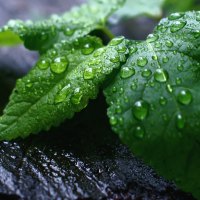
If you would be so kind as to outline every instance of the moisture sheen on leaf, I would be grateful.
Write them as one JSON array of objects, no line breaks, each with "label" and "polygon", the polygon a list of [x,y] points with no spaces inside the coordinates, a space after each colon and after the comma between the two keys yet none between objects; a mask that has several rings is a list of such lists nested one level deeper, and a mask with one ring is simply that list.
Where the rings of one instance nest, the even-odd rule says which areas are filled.
[{"label": "moisture sheen on leaf", "polygon": [[109,106],[108,113],[113,130],[119,134],[120,138],[132,148],[133,152],[140,156],[167,178],[174,180],[183,189],[192,193],[200,199],[200,161],[199,157],[200,153],[200,105],[199,107],[200,98],[200,12],[188,12],[184,13],[174,13],[167,18],[162,20],[156,28],[154,32],[147,37],[146,41],[140,42],[133,41],[129,47],[130,55],[126,63],[122,67],[120,72],[111,85],[106,88],[105,93]]},{"label": "moisture sheen on leaf", "polygon": [[66,118],[72,118],[75,112],[79,111],[86,107],[89,99],[94,99],[97,95],[99,87],[110,73],[116,68],[120,67],[121,62],[125,62],[126,59],[125,54],[127,53],[126,42],[123,37],[113,39],[107,47],[100,48],[102,45],[98,38],[85,37],[85,38],[80,39],[71,44],[64,41],[55,45],[54,49],[49,50],[46,54],[42,56],[34,68],[30,72],[29,74],[22,79],[18,80],[15,88],[10,98],[10,101],[4,111],[4,115],[0,119],[0,140],[8,139],[7,140],[19,137],[25,137],[32,133],[36,133],[43,129],[48,129],[53,125],[57,125]]},{"label": "moisture sheen on leaf", "polygon": [[63,14],[62,16],[54,15],[51,16],[50,19],[38,21],[36,22],[28,21],[24,22],[20,20],[10,20],[7,25],[0,29],[0,37],[3,32],[8,30],[11,31],[17,35],[23,40],[25,45],[28,49],[35,50],[45,50],[58,40],[63,37],[69,41],[73,41],[77,38],[81,37],[96,29],[102,29],[105,25],[107,18],[124,3],[124,0],[110,0],[108,4],[106,0],[94,0],[96,1],[91,1],[87,4],[83,4],[82,6],[72,8],[72,10]]}]

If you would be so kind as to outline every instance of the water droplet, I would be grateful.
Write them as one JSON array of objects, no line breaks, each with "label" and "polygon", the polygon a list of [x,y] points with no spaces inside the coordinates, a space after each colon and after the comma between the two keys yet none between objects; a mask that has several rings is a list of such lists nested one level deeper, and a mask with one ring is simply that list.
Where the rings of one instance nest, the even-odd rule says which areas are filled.
[{"label": "water droplet", "polygon": [[156,42],[155,45],[156,48],[160,48],[161,47],[161,43],[160,42]]},{"label": "water droplet", "polygon": [[166,40],[166,46],[170,48],[174,45],[173,44],[172,42],[168,40],[167,42]]},{"label": "water droplet", "polygon": [[98,57],[102,55],[105,51],[105,50],[106,49],[100,48],[96,50],[93,55],[94,57]]},{"label": "water droplet", "polygon": [[124,41],[124,37],[122,36],[115,38],[110,41],[109,45],[113,46],[117,46],[118,45]]},{"label": "water droplet", "polygon": [[118,105],[116,107],[116,111],[115,109],[116,113],[120,114],[122,111],[121,107],[122,106]]},{"label": "water droplet", "polygon": [[166,82],[168,80],[169,76],[167,71],[163,69],[157,69],[154,74],[154,77],[156,81],[161,82]]},{"label": "water droplet", "polygon": [[173,92],[173,89],[171,85],[169,84],[168,83],[166,87],[168,92],[171,93]]},{"label": "water droplet", "polygon": [[82,54],[87,55],[91,54],[94,50],[95,49],[93,45],[89,43],[85,44],[84,44],[81,50]]},{"label": "water droplet", "polygon": [[81,88],[76,88],[74,92],[74,93],[71,98],[71,102],[76,105],[80,104],[82,97],[83,94],[82,93],[80,89]]},{"label": "water droplet", "polygon": [[200,12],[197,12],[196,15],[196,21],[200,21]]},{"label": "water droplet", "polygon": [[89,80],[94,78],[94,73],[93,68],[86,68],[84,72],[84,76],[83,74],[85,80]]},{"label": "water droplet", "polygon": [[141,67],[144,67],[148,62],[147,58],[143,57],[139,57],[137,60],[137,65]]},{"label": "water droplet", "polygon": [[176,84],[179,85],[182,83],[182,79],[178,77],[176,79]]},{"label": "water droplet", "polygon": [[167,57],[163,57],[162,61],[163,59],[163,63],[167,63],[169,60],[169,58]]},{"label": "water droplet", "polygon": [[146,78],[149,78],[147,77],[151,76],[152,73],[151,70],[147,69],[144,69],[142,72],[142,76]]},{"label": "water droplet", "polygon": [[183,129],[185,126],[185,120],[183,116],[182,117],[182,113],[181,115],[180,113],[176,115],[176,125],[178,129]]},{"label": "water droplet", "polygon": [[182,65],[178,65],[177,68],[178,71],[182,72],[184,68]]},{"label": "water droplet", "polygon": [[63,102],[66,98],[68,94],[70,94],[71,89],[70,91],[71,85],[69,84],[65,86],[55,97],[54,101],[56,104],[59,103]]},{"label": "water droplet", "polygon": [[114,93],[117,92],[117,88],[114,86],[112,89],[113,94]]},{"label": "water droplet", "polygon": [[168,115],[167,114],[163,114],[162,117],[164,121],[168,121]]},{"label": "water droplet", "polygon": [[48,59],[44,59],[40,60],[37,64],[37,65],[41,70],[43,70],[47,69],[50,65],[50,60]]},{"label": "water droplet", "polygon": [[64,57],[58,57],[54,59],[54,60],[50,65],[51,71],[57,74],[60,74],[64,72],[67,68],[69,64],[68,60]]},{"label": "water droplet", "polygon": [[138,49],[137,47],[130,47],[130,54],[136,53]]},{"label": "water droplet", "polygon": [[134,90],[138,89],[137,88],[137,83],[135,82],[134,81],[131,85],[131,89]]},{"label": "water droplet", "polygon": [[112,63],[116,63],[120,62],[120,58],[117,54],[116,56],[112,56],[110,59],[110,60]]},{"label": "water droplet", "polygon": [[200,37],[200,31],[198,30],[196,30],[192,33],[196,39]]},{"label": "water droplet", "polygon": [[66,30],[64,32],[65,35],[68,36],[72,36],[74,34],[75,30],[74,29],[66,28]]},{"label": "water droplet", "polygon": [[135,137],[139,139],[145,138],[144,137],[145,133],[144,129],[140,126],[137,126],[135,130]]},{"label": "water droplet", "polygon": [[184,105],[187,105],[191,103],[192,99],[192,95],[190,91],[188,90],[181,90],[178,94],[177,98],[180,103]]},{"label": "water droplet", "polygon": [[167,104],[167,99],[165,97],[161,96],[159,100],[160,105],[164,106],[165,105]]},{"label": "water droplet", "polygon": [[186,22],[184,21],[175,21],[175,23],[171,25],[170,30],[172,33],[176,32],[182,29],[186,24]]},{"label": "water droplet", "polygon": [[155,55],[153,55],[152,58],[154,60],[158,60],[158,57]]},{"label": "water droplet", "polygon": [[135,118],[139,120],[143,120],[147,117],[148,113],[148,103],[142,100],[138,100],[140,101],[136,101],[133,107],[132,111]]},{"label": "water droplet", "polygon": [[135,69],[134,68],[124,67],[123,67],[120,72],[120,74],[121,78],[125,78],[123,79],[128,78],[135,74]]},{"label": "water droplet", "polygon": [[113,124],[113,126],[117,124],[117,118],[115,116],[111,116],[109,121],[112,126]]},{"label": "water droplet", "polygon": [[147,41],[148,43],[149,41],[149,43],[157,41],[159,37],[158,35],[150,34],[149,36],[148,34]]},{"label": "water droplet", "polygon": [[184,13],[175,13],[171,14],[168,18],[170,20],[175,20],[183,17],[184,15]]}]

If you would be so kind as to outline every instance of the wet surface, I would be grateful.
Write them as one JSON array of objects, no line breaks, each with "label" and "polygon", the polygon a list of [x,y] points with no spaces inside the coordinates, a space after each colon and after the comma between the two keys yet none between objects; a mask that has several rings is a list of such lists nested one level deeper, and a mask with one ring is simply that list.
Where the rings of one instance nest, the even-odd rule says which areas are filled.
[{"label": "wet surface", "polygon": [[[106,107],[104,99],[101,95],[96,101],[92,101],[86,110],[77,114],[73,120],[67,121],[58,128],[53,128],[51,131],[32,136],[24,140],[18,140],[11,142],[0,142],[0,199],[70,199],[126,199],[149,200],[162,199],[188,200],[193,199],[191,196],[179,190],[172,184],[160,177],[150,168],[145,165],[130,152],[126,146],[121,143],[117,136],[110,129],[106,115]],[[0,113],[8,100],[8,97],[15,83],[15,79],[22,76],[29,70],[36,60],[37,56],[34,52],[30,52],[21,47],[17,47],[13,49],[6,48],[0,49]],[[22,19],[43,17],[53,12],[63,12],[74,3],[82,1],[67,1],[60,0],[56,1],[50,0],[41,1],[37,0],[33,1],[20,0],[16,1],[8,0],[5,2],[0,1],[0,25],[4,24],[8,19],[17,17]]]}]

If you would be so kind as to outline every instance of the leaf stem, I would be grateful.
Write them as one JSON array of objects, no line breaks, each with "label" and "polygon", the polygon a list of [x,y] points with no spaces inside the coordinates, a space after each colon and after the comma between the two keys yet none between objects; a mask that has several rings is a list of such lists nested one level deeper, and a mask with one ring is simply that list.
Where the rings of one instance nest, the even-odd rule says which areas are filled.
[{"label": "leaf stem", "polygon": [[104,26],[99,28],[111,39],[113,39],[115,36],[110,30],[108,27]]}]

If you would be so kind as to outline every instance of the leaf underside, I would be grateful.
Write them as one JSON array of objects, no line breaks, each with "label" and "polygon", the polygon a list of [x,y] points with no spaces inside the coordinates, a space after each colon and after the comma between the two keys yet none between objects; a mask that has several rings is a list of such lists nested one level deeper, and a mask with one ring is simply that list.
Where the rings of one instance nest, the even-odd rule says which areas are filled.
[{"label": "leaf underside", "polygon": [[199,104],[200,100],[200,47],[200,12],[188,12],[186,13],[176,13],[161,21],[153,33],[148,36],[146,41],[140,42],[131,41],[129,47],[131,53],[126,63],[122,67],[120,72],[109,86],[104,91],[109,106],[108,113],[113,130],[119,134],[120,138],[131,147],[133,151],[160,172],[161,174],[170,179],[176,180],[176,182],[181,188],[193,193],[196,197],[200,198],[200,162],[199,158],[200,146],[200,108]]},{"label": "leaf underside", "polygon": [[[108,4],[106,0],[95,0],[83,5],[79,7],[75,7],[70,11],[65,13],[61,16],[56,15],[52,15],[49,19],[37,22],[33,22],[29,20],[25,22],[18,20],[10,20],[7,25],[6,25],[0,29],[0,36],[6,31],[11,31],[18,36],[24,41],[24,45],[29,49],[34,50],[39,50],[42,52],[44,52],[56,42],[61,40],[64,38],[67,40],[72,42],[76,39],[84,36],[96,29],[101,29],[104,27],[108,17],[116,10],[124,4],[124,0],[110,0]],[[3,34],[1,38],[3,41]]]}]

